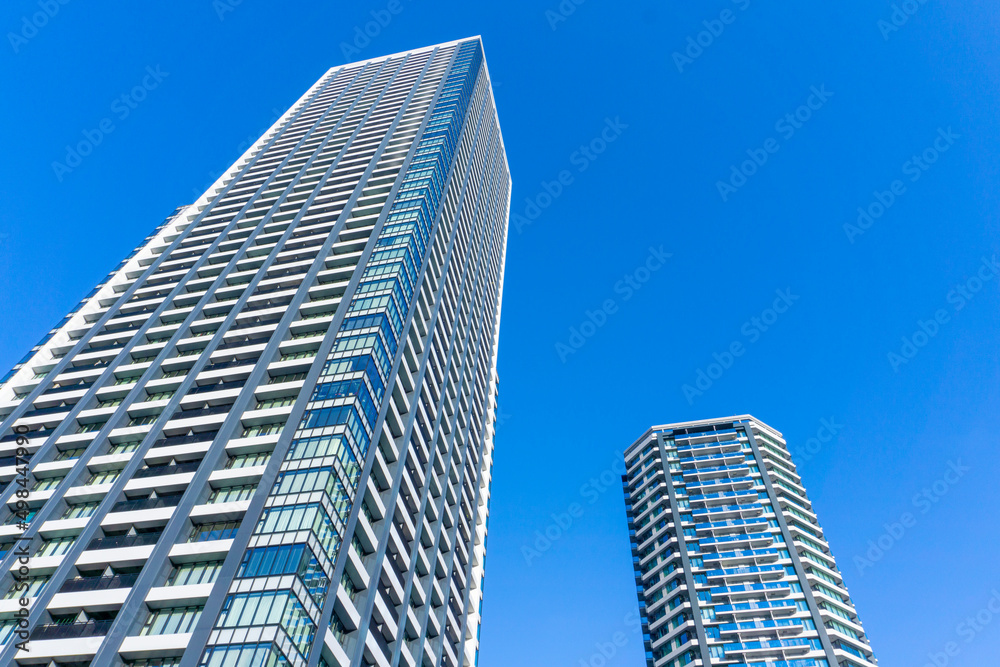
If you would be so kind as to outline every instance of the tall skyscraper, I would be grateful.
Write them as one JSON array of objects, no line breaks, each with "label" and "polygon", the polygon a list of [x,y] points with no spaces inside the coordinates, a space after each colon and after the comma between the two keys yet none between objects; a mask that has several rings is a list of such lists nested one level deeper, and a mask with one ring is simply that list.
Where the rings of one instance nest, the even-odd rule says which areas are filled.
[{"label": "tall skyscraper", "polygon": [[511,182],[481,42],[474,38],[332,68],[196,202],[173,213],[25,357],[0,385],[2,513],[0,517],[0,664],[179,666],[472,666],[477,661],[497,394],[496,356]]},{"label": "tall skyscraper", "polygon": [[625,451],[626,469],[623,482],[648,667],[678,667],[689,664],[741,667],[869,667],[877,663],[856,611],[781,434],[748,414],[711,420],[678,423],[653,427]]}]

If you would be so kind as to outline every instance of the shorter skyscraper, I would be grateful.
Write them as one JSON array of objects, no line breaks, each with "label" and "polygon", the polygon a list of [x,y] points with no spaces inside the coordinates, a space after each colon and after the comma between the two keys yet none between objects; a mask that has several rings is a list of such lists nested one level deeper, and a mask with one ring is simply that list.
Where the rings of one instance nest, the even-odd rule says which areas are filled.
[{"label": "shorter skyscraper", "polygon": [[715,665],[731,667],[869,667],[877,664],[865,632],[781,434],[749,415],[654,426],[625,451],[626,469],[623,482],[636,582],[648,667],[680,667],[684,665]]}]

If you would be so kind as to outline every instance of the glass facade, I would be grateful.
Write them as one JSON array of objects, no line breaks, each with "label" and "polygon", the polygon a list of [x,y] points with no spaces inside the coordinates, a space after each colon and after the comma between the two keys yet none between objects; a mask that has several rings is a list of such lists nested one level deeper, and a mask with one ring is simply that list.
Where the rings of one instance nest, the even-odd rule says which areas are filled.
[{"label": "glass facade", "polygon": [[[0,619],[27,608],[25,622],[0,625],[0,661],[4,664],[214,666],[476,665],[483,584],[497,386],[496,355],[511,183],[481,42],[476,37],[331,69],[194,204],[176,210],[5,377],[0,387],[0,452],[2,588]],[[29,576],[20,582],[11,568],[23,552]]]},{"label": "glass facade", "polygon": [[625,452],[627,470],[623,482],[648,667],[676,667],[687,664],[744,667],[868,667],[877,663],[857,613],[781,434],[748,415],[714,420],[680,423],[652,428]]}]

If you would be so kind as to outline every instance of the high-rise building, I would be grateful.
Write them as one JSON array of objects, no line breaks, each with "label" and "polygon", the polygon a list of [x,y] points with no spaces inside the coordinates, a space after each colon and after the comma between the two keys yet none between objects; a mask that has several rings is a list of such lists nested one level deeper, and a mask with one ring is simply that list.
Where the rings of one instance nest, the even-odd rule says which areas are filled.
[{"label": "high-rise building", "polygon": [[329,69],[199,200],[174,212],[24,358],[0,386],[0,573],[0,664],[179,666],[471,666],[477,663],[497,391],[496,356],[511,182],[480,38],[473,38]]},{"label": "high-rise building", "polygon": [[623,481],[647,663],[649,667],[704,665],[740,667],[869,667],[877,663],[843,579],[780,433],[747,414],[725,418],[654,426],[625,451],[626,469]]}]

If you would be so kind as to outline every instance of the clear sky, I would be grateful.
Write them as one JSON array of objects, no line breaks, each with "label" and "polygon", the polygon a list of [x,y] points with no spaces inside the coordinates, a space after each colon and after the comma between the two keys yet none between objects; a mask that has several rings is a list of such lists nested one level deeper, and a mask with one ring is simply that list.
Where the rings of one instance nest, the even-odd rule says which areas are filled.
[{"label": "clear sky", "polygon": [[[1000,89],[1000,4],[985,0],[907,0],[897,16],[885,0],[795,3],[731,0],[691,3],[546,0],[481,3],[403,0],[387,15],[388,1],[119,3],[48,0],[53,17],[32,17],[46,1],[6,0],[0,9],[0,141],[0,367],[9,368],[175,207],[189,203],[331,65],[482,33],[514,182],[500,346],[502,424],[498,428],[481,655],[481,667],[598,665],[602,645],[610,667],[641,665],[641,642],[626,617],[636,606],[617,462],[623,449],[653,424],[750,412],[785,434],[882,665],[922,665],[955,642],[948,665],[994,665],[1000,652],[1000,618],[969,623],[1000,588],[996,549],[1000,542],[998,463],[1000,281],[997,207]],[[387,24],[346,58],[344,50],[374,13]],[[67,148],[97,134],[109,128],[90,154],[67,163]],[[578,504],[571,526],[560,516]],[[559,539],[535,543],[546,530]]]}]

